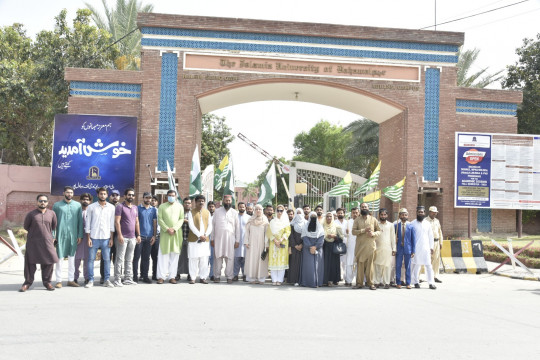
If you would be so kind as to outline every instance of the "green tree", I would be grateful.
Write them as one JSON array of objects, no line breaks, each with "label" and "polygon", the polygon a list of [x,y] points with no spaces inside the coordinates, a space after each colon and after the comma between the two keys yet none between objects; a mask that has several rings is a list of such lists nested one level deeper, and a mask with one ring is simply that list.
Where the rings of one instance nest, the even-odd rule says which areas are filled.
[{"label": "green tree", "polygon": [[347,126],[345,127],[344,132],[351,132],[351,140],[348,144],[346,150],[345,155],[348,160],[349,164],[348,170],[356,174],[367,178],[376,166],[378,162],[379,130],[379,125],[371,120],[365,119],[360,119],[352,122]]},{"label": "green tree", "polygon": [[527,134],[540,134],[540,32],[535,39],[524,39],[523,45],[520,48],[516,49],[519,59],[515,64],[507,67],[507,75],[501,84],[505,88],[519,90],[523,92],[523,103],[519,106],[517,111],[518,123],[518,133]]},{"label": "green tree", "polygon": [[484,88],[493,83],[499,80],[503,77],[501,74],[504,70],[501,70],[493,74],[486,73],[488,69],[487,67],[470,74],[471,69],[479,54],[480,49],[475,48],[473,49],[465,50],[461,49],[458,53],[457,74],[457,85],[463,87]]},{"label": "green tree", "polygon": [[64,9],[55,19],[55,29],[51,31],[41,31],[34,42],[27,36],[22,25],[16,24],[0,29],[0,109],[0,129],[5,133],[0,138],[0,147],[9,154],[9,162],[25,165],[50,165],[54,114],[66,112],[69,91],[67,83],[64,79],[64,69],[69,66],[78,67],[103,68],[112,66],[112,61],[117,55],[116,47],[110,47],[110,35],[89,24],[90,10],[77,10],[77,15],[73,22],[73,28],[69,28],[66,21],[66,13]]},{"label": "green tree", "polygon": [[92,12],[92,18],[99,29],[103,29],[112,34],[112,40],[115,42],[119,40],[118,47],[120,52],[119,56],[115,59],[115,65],[117,69],[124,70],[136,70],[140,68],[140,63],[141,41],[142,35],[137,26],[137,13],[142,12],[153,12],[153,5],[143,5],[141,1],[133,0],[117,0],[115,7],[108,7],[106,0],[102,0],[105,16],[102,16],[98,10],[89,3],[84,3]]},{"label": "green tree", "polygon": [[231,155],[228,146],[234,139],[234,137],[231,133],[231,128],[229,128],[225,122],[227,118],[211,114],[204,114],[202,117],[202,131],[201,154],[201,170],[203,170],[209,165],[213,163],[216,167],[225,155]]},{"label": "green tree", "polygon": [[257,182],[251,182],[249,183],[248,183],[242,193],[242,197],[253,197],[257,195],[258,187],[256,183]]}]

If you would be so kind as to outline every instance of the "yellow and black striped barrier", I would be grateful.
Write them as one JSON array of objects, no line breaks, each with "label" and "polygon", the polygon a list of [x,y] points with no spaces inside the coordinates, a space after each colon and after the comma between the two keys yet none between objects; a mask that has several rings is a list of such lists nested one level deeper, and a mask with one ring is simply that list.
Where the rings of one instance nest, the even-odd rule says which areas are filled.
[{"label": "yellow and black striped barrier", "polygon": [[443,246],[441,250],[441,257],[443,268],[445,273],[471,273],[476,274],[488,272],[487,265],[484,257],[482,240],[447,240],[443,242]]}]

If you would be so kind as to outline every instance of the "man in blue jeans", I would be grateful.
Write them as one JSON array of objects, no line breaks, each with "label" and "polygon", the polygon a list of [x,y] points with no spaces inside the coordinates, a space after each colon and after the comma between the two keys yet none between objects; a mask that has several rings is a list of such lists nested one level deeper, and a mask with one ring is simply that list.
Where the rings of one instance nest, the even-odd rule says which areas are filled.
[{"label": "man in blue jeans", "polygon": [[133,263],[134,281],[139,278],[138,266],[140,257],[141,262],[140,269],[140,279],[145,283],[152,283],[148,276],[151,251],[152,247],[156,240],[157,230],[157,209],[151,206],[152,194],[146,191],[143,195],[143,204],[138,205],[138,215],[141,239],[141,243],[136,245]]},{"label": "man in blue jeans", "polygon": [[115,207],[106,201],[108,194],[107,188],[101,187],[97,189],[98,201],[88,206],[85,225],[86,241],[88,241],[89,251],[88,267],[89,271],[89,280],[85,287],[90,289],[94,284],[94,263],[98,249],[101,249],[101,256],[104,262],[104,286],[113,288],[114,286],[109,279],[110,275],[110,249],[113,244],[115,213]]}]

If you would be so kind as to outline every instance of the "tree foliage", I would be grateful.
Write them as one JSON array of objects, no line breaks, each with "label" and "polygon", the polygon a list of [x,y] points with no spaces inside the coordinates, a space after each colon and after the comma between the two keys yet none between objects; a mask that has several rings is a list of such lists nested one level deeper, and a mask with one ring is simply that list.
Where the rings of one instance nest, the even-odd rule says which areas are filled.
[{"label": "tree foliage", "polygon": [[475,48],[473,49],[465,50],[461,49],[458,53],[457,74],[457,85],[463,87],[484,88],[493,83],[500,80],[503,76],[501,74],[503,70],[490,74],[487,72],[488,68],[484,68],[472,73],[471,72],[472,67],[480,52],[480,49]]},{"label": "tree foliage", "polygon": [[153,5],[143,5],[141,1],[133,0],[117,0],[115,7],[108,7],[106,0],[102,0],[105,16],[102,16],[98,10],[89,3],[84,3],[92,12],[92,18],[99,29],[105,30],[111,34],[113,42],[120,40],[118,43],[119,55],[115,60],[115,65],[117,69],[124,70],[136,70],[140,68],[141,34],[137,27],[137,13],[142,12],[153,12]]},{"label": "tree foliage", "polygon": [[202,131],[201,154],[201,169],[204,170],[208,165],[213,164],[217,167],[225,155],[231,155],[228,146],[234,139],[234,137],[231,133],[231,129],[225,124],[226,118],[211,114],[204,114],[202,118]]},{"label": "tree foliage", "polygon": [[360,119],[352,122],[347,126],[345,127],[344,131],[352,133],[351,140],[348,145],[346,151],[346,157],[348,158],[350,166],[347,170],[364,177],[368,178],[372,171],[377,166],[378,160],[379,134],[379,125],[371,120],[365,119]]},{"label": "tree foliage", "polygon": [[69,66],[97,68],[110,67],[117,54],[116,47],[109,47],[111,35],[90,25],[90,10],[77,10],[77,15],[73,22],[73,28],[69,28],[66,21],[66,10],[61,11],[55,19],[55,30],[38,32],[35,42],[27,36],[21,23],[0,29],[0,109],[0,130],[4,133],[0,137],[0,146],[8,156],[3,161],[25,165],[49,165],[51,160],[52,134],[55,113],[66,113],[69,90],[67,83],[64,79],[64,69]]},{"label": "tree foliage", "polygon": [[507,67],[507,75],[501,84],[505,88],[514,89],[523,91],[523,103],[519,106],[517,111],[518,123],[518,133],[533,134],[540,134],[540,32],[535,39],[524,39],[523,45],[520,48],[516,49],[519,59],[515,64]]}]

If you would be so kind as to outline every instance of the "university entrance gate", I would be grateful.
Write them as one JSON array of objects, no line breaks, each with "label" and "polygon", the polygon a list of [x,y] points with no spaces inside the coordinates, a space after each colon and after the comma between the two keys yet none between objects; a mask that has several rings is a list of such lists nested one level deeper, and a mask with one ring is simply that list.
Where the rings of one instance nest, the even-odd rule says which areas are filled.
[{"label": "university entrance gate", "polygon": [[[517,129],[516,107],[523,97],[520,92],[456,87],[457,52],[464,40],[464,33],[288,22],[141,13],[137,19],[142,35],[141,71],[127,71],[69,68],[64,76],[70,83],[69,113],[127,115],[138,117],[138,147],[136,171],[136,190],[139,197],[158,179],[166,179],[166,161],[175,167],[181,193],[187,193],[192,155],[196,144],[201,144],[201,115],[226,106],[261,100],[295,100],[331,106],[353,112],[379,123],[381,172],[379,188],[391,185],[408,176],[401,206],[414,210],[419,200],[425,205],[437,205],[444,232],[449,235],[467,232],[467,210],[453,208],[454,174],[454,131],[487,131],[499,133],[515,133]],[[515,231],[515,211],[494,210],[489,213],[492,231]],[[381,205],[396,212],[398,206],[383,198]]]}]

